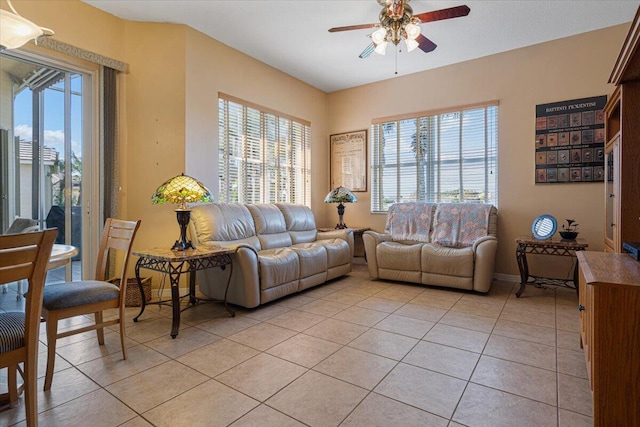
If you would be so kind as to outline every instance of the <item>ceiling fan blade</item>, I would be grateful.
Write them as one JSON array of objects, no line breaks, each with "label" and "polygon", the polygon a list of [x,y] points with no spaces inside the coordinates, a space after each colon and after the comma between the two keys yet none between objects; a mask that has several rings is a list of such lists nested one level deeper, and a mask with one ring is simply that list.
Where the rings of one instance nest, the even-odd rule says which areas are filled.
[{"label": "ceiling fan blade", "polygon": [[380,24],[359,24],[361,25],[357,25],[338,27],[334,27],[329,29],[328,31],[331,32],[336,32],[354,30],[363,29],[367,29],[376,27],[376,26]]},{"label": "ceiling fan blade", "polygon": [[419,43],[418,47],[423,51],[426,53],[430,52],[436,49],[437,45],[423,35],[421,33],[415,40]]},{"label": "ceiling fan blade", "polygon": [[359,56],[359,58],[363,59],[368,57],[375,49],[375,44],[372,42],[371,44],[367,46]]},{"label": "ceiling fan blade", "polygon": [[420,19],[421,23],[431,22],[465,16],[469,15],[470,9],[467,5],[458,6],[419,14],[413,16]]}]

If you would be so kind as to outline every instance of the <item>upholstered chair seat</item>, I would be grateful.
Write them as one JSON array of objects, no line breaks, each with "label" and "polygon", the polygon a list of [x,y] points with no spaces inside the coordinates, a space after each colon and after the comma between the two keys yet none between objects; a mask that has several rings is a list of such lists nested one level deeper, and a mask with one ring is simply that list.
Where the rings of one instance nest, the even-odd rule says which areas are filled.
[{"label": "upholstered chair seat", "polygon": [[43,307],[48,310],[58,310],[116,299],[119,297],[120,291],[119,287],[113,284],[106,282],[91,280],[73,282],[50,285],[45,287]]},{"label": "upholstered chair seat", "polygon": [[0,314],[0,354],[12,351],[24,346],[25,326],[25,312],[5,312]]}]

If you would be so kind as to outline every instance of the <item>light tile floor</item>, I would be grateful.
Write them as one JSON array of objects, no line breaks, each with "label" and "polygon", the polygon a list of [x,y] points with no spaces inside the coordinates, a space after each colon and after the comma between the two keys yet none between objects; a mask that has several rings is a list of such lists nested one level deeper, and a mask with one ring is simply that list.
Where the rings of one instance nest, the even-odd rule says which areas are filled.
[{"label": "light tile floor", "polygon": [[[59,340],[52,391],[42,392],[47,338],[41,334],[38,401],[40,426],[318,426],[591,426],[592,402],[583,353],[579,347],[577,298],[574,290],[528,288],[522,298],[515,298],[516,284],[496,281],[488,295],[453,290],[369,280],[365,265],[356,265],[349,276],[253,310],[238,309],[236,318],[229,318],[220,304],[201,305],[183,312],[181,332],[174,341],[169,337],[171,308],[150,306],[137,324],[130,321],[139,309],[127,309],[128,360],[122,360],[117,332],[106,333],[106,346],[98,346],[93,332]],[[0,413],[0,426],[25,425],[22,398],[19,407]],[[1,296],[0,309],[16,309],[15,290]],[[0,377],[0,387],[6,389],[6,371]],[[79,318],[72,321],[79,325],[89,319]]]}]

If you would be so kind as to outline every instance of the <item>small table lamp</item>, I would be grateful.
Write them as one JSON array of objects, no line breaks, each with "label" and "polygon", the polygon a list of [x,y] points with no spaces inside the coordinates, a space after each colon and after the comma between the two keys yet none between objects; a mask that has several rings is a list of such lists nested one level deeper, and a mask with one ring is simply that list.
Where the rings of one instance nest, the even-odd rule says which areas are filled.
[{"label": "small table lamp", "polygon": [[180,205],[176,210],[177,220],[180,227],[180,238],[176,241],[171,250],[177,250],[181,251],[195,248],[191,241],[187,241],[186,236],[186,229],[190,219],[190,210],[185,203],[212,202],[213,200],[210,191],[199,181],[191,177],[187,176],[183,174],[170,179],[161,185],[152,196],[152,204],[163,204],[167,202]]},{"label": "small table lamp", "polygon": [[357,197],[348,189],[344,187],[340,186],[333,190],[328,193],[324,201],[326,203],[339,203],[337,208],[339,217],[339,221],[335,228],[338,229],[344,229],[348,227],[343,221],[343,217],[345,209],[344,203],[353,203],[357,202]]}]

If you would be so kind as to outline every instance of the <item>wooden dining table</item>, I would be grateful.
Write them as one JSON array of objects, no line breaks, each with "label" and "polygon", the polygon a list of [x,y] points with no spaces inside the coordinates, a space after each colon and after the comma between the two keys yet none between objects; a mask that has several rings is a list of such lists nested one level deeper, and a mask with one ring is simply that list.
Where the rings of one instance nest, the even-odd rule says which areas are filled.
[{"label": "wooden dining table", "polygon": [[59,244],[54,244],[52,250],[49,262],[48,269],[49,270],[61,267],[69,263],[72,258],[78,254],[78,250],[75,246]]},{"label": "wooden dining table", "polygon": [[[50,270],[58,268],[66,265],[71,262],[71,259],[78,254],[78,250],[75,246],[60,244],[53,244],[52,251],[50,256],[49,263],[47,269]],[[18,280],[17,287],[17,296],[16,298],[19,302],[22,298],[24,293],[23,290],[23,282]],[[6,293],[6,290],[2,291]]]}]

